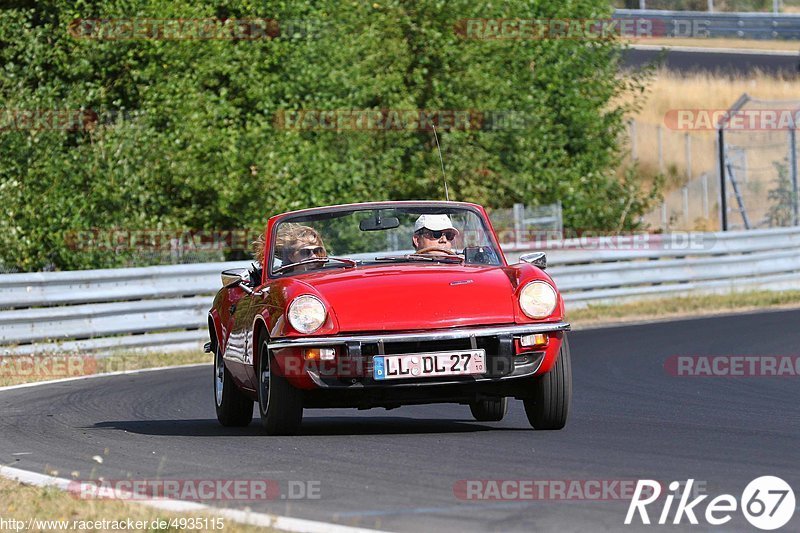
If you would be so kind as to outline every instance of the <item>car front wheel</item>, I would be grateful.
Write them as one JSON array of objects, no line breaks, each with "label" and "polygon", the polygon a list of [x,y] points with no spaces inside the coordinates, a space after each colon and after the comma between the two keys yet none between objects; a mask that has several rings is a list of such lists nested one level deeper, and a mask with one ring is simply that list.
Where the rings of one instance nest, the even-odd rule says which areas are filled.
[{"label": "car front wheel", "polygon": [[571,359],[568,341],[565,334],[555,365],[547,374],[537,377],[533,384],[533,392],[532,396],[524,400],[524,406],[527,417],[532,427],[538,430],[560,430],[565,426],[568,416],[572,393]]},{"label": "car front wheel", "polygon": [[270,371],[274,366],[274,361],[269,352],[266,340],[261,346],[259,359],[258,386],[258,398],[259,408],[262,424],[268,435],[291,435],[296,434],[301,424],[303,412],[303,392],[290,384],[287,379],[278,372]]},{"label": "car front wheel", "polygon": [[237,388],[229,372],[225,367],[221,351],[217,345],[214,351],[214,386],[216,413],[218,420],[223,426],[234,427],[243,427],[249,425],[253,416],[253,401]]}]

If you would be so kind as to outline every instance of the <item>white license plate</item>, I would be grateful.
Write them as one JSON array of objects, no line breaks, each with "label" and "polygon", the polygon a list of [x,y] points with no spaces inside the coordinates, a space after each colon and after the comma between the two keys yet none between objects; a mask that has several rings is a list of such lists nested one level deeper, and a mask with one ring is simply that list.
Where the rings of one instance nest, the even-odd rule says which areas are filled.
[{"label": "white license plate", "polygon": [[471,375],[481,374],[485,372],[485,350],[465,350],[459,351],[396,355],[373,356],[373,376],[375,380],[382,380],[427,377]]}]

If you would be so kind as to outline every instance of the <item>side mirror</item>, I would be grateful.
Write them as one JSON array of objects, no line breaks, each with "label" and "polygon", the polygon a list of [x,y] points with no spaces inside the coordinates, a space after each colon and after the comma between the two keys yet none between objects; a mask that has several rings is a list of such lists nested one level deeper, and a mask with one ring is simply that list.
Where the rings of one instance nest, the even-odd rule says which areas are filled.
[{"label": "side mirror", "polygon": [[520,262],[525,262],[533,265],[543,270],[547,269],[547,260],[545,252],[535,252],[531,253],[520,255]]},{"label": "side mirror", "polygon": [[248,275],[247,269],[231,269],[222,272],[221,275],[222,283],[223,287],[227,287],[241,282],[247,279]]}]

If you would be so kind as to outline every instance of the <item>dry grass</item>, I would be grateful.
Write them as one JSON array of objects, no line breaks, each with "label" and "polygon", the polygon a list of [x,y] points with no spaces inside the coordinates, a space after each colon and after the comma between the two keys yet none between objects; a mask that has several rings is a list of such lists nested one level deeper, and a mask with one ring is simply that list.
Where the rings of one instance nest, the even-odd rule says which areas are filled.
[{"label": "dry grass", "polygon": [[89,354],[44,355],[32,357],[26,357],[15,359],[13,355],[0,358],[0,387],[23,383],[112,372],[198,363],[211,363],[212,357],[201,350],[169,353],[149,352],[128,352],[106,357],[95,357]]},{"label": "dry grass", "polygon": [[669,318],[706,316],[734,311],[744,312],[768,309],[795,308],[800,307],[800,291],[754,291],[726,294],[694,295],[690,296],[647,300],[621,304],[598,304],[568,312],[568,319],[575,329],[620,323]]},{"label": "dry grass", "polygon": [[[27,521],[28,519],[69,521],[68,531],[77,531],[72,521],[125,521],[129,519],[148,523],[148,527],[138,531],[213,531],[211,520],[215,520],[214,515],[206,514],[183,515],[159,510],[151,507],[114,500],[77,500],[72,496],[55,488],[42,488],[22,485],[14,481],[0,478],[0,516],[9,525],[9,520]],[[163,520],[179,519],[182,517],[186,519],[197,518],[207,518],[209,526],[192,529],[173,527],[165,529],[151,528],[154,519]],[[239,524],[227,518],[220,518],[224,527],[221,531],[243,533],[270,531],[275,530]],[[60,528],[55,527],[47,528],[45,524],[23,531],[52,531]],[[106,528],[93,528],[87,530],[102,531],[112,531],[113,524]],[[14,530],[8,527],[4,530]]]},{"label": "dry grass", "polygon": [[745,92],[756,98],[764,100],[792,100],[797,101],[800,97],[800,78],[778,77],[757,72],[747,77],[730,77],[707,73],[700,73],[685,75],[664,69],[656,73],[647,91],[643,109],[631,117],[641,124],[663,125],[666,112],[672,109],[727,109]]},{"label": "dry grass", "polygon": [[709,38],[705,39],[689,38],[664,38],[649,38],[631,39],[627,41],[631,44],[663,46],[665,47],[676,46],[681,46],[703,48],[726,48],[756,50],[773,50],[797,52],[800,50],[800,41],[770,40],[739,39],[727,38]]}]

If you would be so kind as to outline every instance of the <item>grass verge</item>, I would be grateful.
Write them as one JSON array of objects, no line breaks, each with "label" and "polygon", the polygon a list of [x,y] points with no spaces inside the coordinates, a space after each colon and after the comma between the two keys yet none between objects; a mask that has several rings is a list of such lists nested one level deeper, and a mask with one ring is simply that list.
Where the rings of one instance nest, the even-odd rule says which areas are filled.
[{"label": "grass verge", "polygon": [[690,296],[647,300],[622,304],[598,304],[568,312],[568,319],[575,329],[579,329],[619,323],[676,318],[684,318],[707,316],[737,311],[742,312],[784,308],[788,309],[800,307],[800,290],[791,291],[754,291],[726,294],[694,295]]},{"label": "grass verge", "polygon": [[[126,529],[115,528],[112,522],[127,523],[129,519],[146,527],[135,527],[132,531],[220,531],[243,533],[270,531],[276,530],[240,524],[223,517],[215,517],[210,514],[194,514],[188,515],[172,513],[147,506],[115,500],[76,500],[72,495],[53,487],[43,488],[23,485],[15,481],[0,478],[0,515],[3,519],[3,531],[52,531],[56,530],[77,531],[110,531]],[[29,530],[27,520],[39,520]],[[24,522],[19,527],[9,520]],[[60,526],[52,521],[60,521]]]},{"label": "grass verge", "polygon": [[181,365],[212,362],[212,356],[200,350],[194,350],[170,353],[148,352],[125,352],[105,357],[96,357],[88,353],[73,353],[24,357],[8,356],[0,357],[0,387],[24,383],[113,372]]}]

